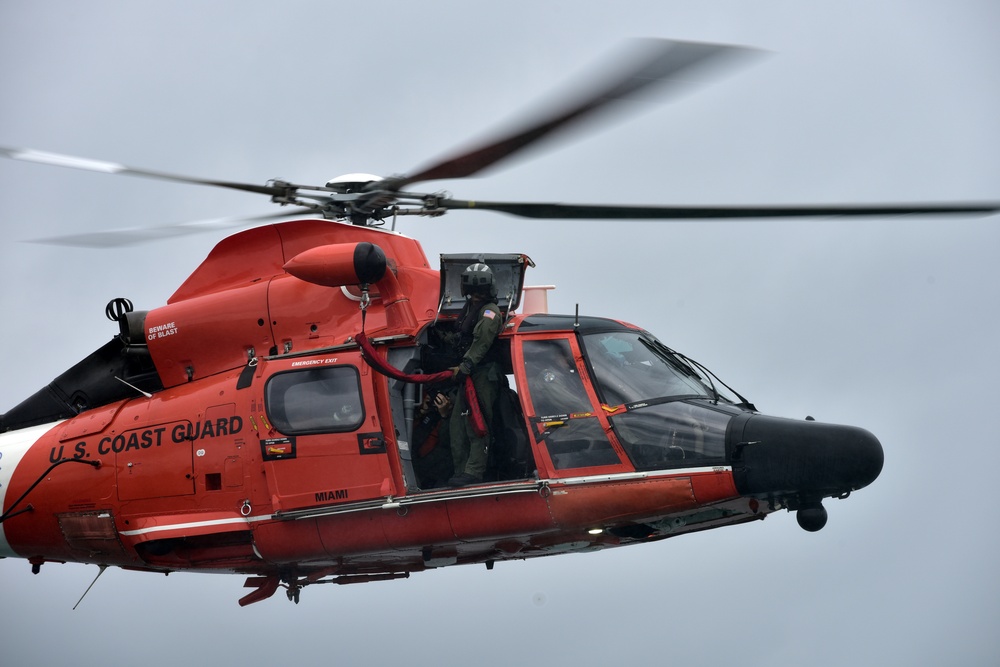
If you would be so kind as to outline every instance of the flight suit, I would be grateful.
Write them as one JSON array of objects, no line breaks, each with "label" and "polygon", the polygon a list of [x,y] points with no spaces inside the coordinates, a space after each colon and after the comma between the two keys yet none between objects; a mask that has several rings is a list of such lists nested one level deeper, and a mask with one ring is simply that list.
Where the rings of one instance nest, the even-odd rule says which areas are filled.
[{"label": "flight suit", "polygon": [[[458,322],[461,344],[467,344],[458,371],[471,377],[477,394],[487,429],[491,427],[494,408],[504,376],[497,355],[496,344],[497,338],[503,327],[503,318],[497,305],[491,299],[478,304],[472,300]],[[487,465],[487,452],[492,437],[489,431],[483,436],[476,435],[467,413],[468,409],[464,391],[460,388],[450,420],[450,435],[455,474],[469,477],[476,481],[482,481]]]},{"label": "flight suit", "polygon": [[443,408],[430,404],[430,393],[420,407],[414,424],[412,442],[413,446],[412,459],[414,470],[421,488],[427,489],[443,485],[453,476],[453,459],[450,449],[450,420],[453,404],[448,398]]}]

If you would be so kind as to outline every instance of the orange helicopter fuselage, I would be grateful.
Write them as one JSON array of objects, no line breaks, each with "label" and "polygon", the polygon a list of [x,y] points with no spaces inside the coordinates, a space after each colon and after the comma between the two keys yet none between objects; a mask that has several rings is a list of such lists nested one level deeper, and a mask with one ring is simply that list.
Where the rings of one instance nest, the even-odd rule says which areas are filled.
[{"label": "orange helicopter fuselage", "polygon": [[[655,409],[671,410],[674,444],[661,444],[662,459],[642,459],[649,445],[620,435],[645,426],[624,422],[625,413],[641,415],[653,402],[612,401],[593,379],[596,363],[586,355],[582,339],[639,335],[643,330],[614,320],[510,314],[500,338],[505,369],[515,386],[491,455],[492,474],[484,483],[461,488],[423,487],[412,442],[414,411],[423,389],[379,374],[363,357],[354,336],[363,329],[389,365],[426,370],[430,332],[449,323],[443,305],[456,298],[443,273],[431,268],[418,242],[394,233],[315,219],[252,229],[223,240],[164,306],[122,324],[122,354],[144,354],[155,369],[155,391],[126,387],[122,397],[46,423],[21,422],[0,435],[0,555],[27,558],[37,569],[43,562],[80,562],[162,572],[189,570],[253,574],[243,604],[266,598],[282,583],[292,591],[328,576],[345,582],[397,577],[429,568],[600,549],[758,519],[782,505],[739,489],[733,463],[753,449],[730,432],[754,413],[747,408],[704,400],[662,402]],[[538,368],[549,363],[546,350],[562,351],[566,376],[575,384],[571,408],[548,408]],[[386,273],[363,292],[349,257],[359,242],[377,245],[385,254]]]}]

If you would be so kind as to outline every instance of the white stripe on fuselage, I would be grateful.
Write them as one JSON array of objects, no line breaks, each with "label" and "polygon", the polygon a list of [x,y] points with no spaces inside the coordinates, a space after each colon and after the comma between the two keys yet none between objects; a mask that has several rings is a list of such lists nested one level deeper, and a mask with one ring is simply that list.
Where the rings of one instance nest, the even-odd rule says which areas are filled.
[{"label": "white stripe on fuselage", "polygon": [[[7,502],[13,502],[17,498],[7,498],[6,496],[14,471],[26,452],[44,435],[56,425],[51,423],[22,429],[5,434],[0,434],[0,511],[4,508]],[[0,557],[19,556],[11,547],[6,538],[2,523],[0,523]]]}]

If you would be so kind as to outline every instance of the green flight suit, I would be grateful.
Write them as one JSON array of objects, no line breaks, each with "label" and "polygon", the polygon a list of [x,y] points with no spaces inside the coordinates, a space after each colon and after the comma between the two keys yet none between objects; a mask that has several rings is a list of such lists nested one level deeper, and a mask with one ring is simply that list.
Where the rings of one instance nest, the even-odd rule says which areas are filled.
[{"label": "green flight suit", "polygon": [[[495,344],[503,325],[503,318],[495,302],[487,301],[478,307],[471,341],[459,366],[460,371],[471,377],[475,387],[484,419],[488,430],[492,423],[494,407],[504,375],[495,354]],[[477,436],[467,414],[468,408],[463,390],[460,386],[455,406],[450,417],[450,436],[455,475],[466,474],[481,481],[486,471],[488,447],[491,441],[491,433],[487,432],[484,436]],[[477,307],[473,303],[468,316],[473,316],[472,310]]]}]

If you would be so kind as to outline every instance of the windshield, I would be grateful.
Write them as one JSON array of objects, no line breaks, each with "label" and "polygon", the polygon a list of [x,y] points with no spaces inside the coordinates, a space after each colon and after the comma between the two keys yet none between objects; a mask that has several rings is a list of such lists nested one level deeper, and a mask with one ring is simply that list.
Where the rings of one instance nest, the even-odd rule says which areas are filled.
[{"label": "windshield", "polygon": [[712,397],[711,391],[690,368],[656,341],[638,332],[620,332],[591,334],[584,336],[587,357],[591,364],[603,401],[609,405],[617,405],[655,398],[672,397]]}]

